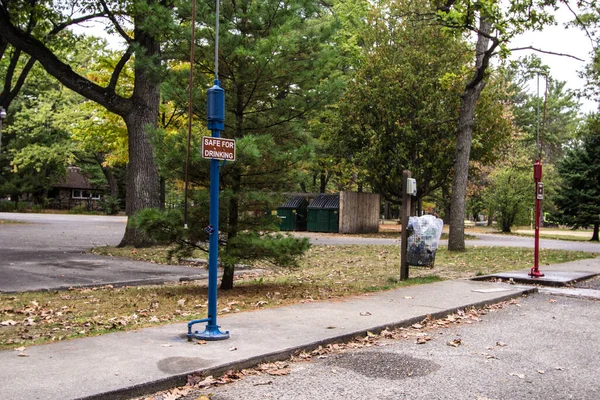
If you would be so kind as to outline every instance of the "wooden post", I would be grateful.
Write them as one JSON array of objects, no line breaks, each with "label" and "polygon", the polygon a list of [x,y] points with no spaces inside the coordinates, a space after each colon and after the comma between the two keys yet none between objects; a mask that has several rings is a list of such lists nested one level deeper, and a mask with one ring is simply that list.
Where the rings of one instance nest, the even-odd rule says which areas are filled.
[{"label": "wooden post", "polygon": [[411,196],[407,192],[407,181],[411,176],[411,172],[407,170],[403,170],[402,191],[402,204],[401,221],[402,225],[401,238],[401,244],[400,257],[401,261],[400,268],[400,280],[402,281],[408,279],[409,275],[409,266],[407,260],[407,229],[411,206]]}]

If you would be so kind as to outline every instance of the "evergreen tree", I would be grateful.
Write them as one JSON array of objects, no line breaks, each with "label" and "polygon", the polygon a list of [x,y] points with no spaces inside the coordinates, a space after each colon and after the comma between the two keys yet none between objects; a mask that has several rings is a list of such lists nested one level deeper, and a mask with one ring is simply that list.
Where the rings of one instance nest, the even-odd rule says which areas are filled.
[{"label": "evergreen tree", "polygon": [[[221,169],[221,240],[220,260],[224,268],[221,289],[233,288],[235,264],[243,261],[266,260],[279,265],[291,265],[308,247],[308,241],[271,233],[278,230],[278,218],[270,213],[284,199],[277,193],[297,190],[299,164],[311,157],[311,137],[307,134],[305,123],[311,112],[326,103],[336,81],[333,77],[336,65],[335,48],[330,40],[335,27],[334,20],[320,2],[312,0],[293,1],[257,0],[222,2],[219,47],[219,78],[225,91],[226,103],[225,129],[220,136],[236,139],[236,161],[226,163]],[[208,160],[201,160],[197,153],[192,156],[191,179],[194,185],[193,203],[188,230],[184,230],[181,213],[176,211],[160,212],[153,210],[142,213],[139,218],[139,226],[159,239],[178,243],[180,252],[189,251],[190,246],[202,247],[207,235],[203,230],[208,224]],[[199,4],[196,75],[204,87],[211,87],[214,71],[214,15],[212,2]],[[157,138],[157,155],[161,171],[173,181],[183,181],[185,132],[163,132]],[[187,89],[187,71],[182,71],[179,81],[169,81],[168,96],[183,109],[187,106],[182,100]],[[205,127],[205,96],[199,92],[194,109],[202,134],[209,135]],[[186,46],[184,42],[175,44],[171,50],[175,54]],[[181,53],[180,60],[185,60],[186,51]],[[194,136],[194,144],[199,143],[199,136]]]},{"label": "evergreen tree", "polygon": [[563,223],[576,228],[593,226],[593,233],[591,241],[599,241],[600,213],[600,114],[595,114],[588,117],[586,121],[582,137],[574,141],[565,152],[565,157],[558,164],[558,169],[561,179],[560,188],[554,200],[559,212],[558,216]]}]

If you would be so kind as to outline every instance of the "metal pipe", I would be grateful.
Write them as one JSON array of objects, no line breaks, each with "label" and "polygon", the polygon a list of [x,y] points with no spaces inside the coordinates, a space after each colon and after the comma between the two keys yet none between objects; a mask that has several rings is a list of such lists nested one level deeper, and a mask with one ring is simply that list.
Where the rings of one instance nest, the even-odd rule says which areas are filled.
[{"label": "metal pipe", "polygon": [[193,70],[195,58],[194,56],[195,44],[195,33],[196,11],[196,0],[192,0],[192,7],[191,30],[190,59],[189,91],[188,120],[188,131],[186,157],[185,174],[184,199],[184,228],[188,229],[188,196],[189,176],[190,154],[192,129],[193,107]]}]

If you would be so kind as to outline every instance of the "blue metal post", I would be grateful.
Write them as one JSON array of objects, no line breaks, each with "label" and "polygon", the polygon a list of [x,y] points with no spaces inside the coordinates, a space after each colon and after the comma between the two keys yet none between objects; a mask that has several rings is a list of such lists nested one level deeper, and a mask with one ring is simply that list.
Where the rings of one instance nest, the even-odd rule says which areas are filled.
[{"label": "blue metal post", "polygon": [[[204,340],[222,340],[230,338],[229,331],[221,332],[217,323],[217,296],[218,274],[218,252],[219,224],[219,197],[220,171],[219,160],[215,159],[210,159],[210,210],[209,221],[210,225],[206,229],[209,234],[209,271],[208,294],[208,318],[204,320],[199,320],[196,322],[207,322],[206,329],[202,332],[191,332],[191,325],[197,321],[188,323],[188,338],[194,338]],[[220,137],[220,131],[224,130],[224,120],[225,112],[224,91],[220,86],[219,80],[215,79],[214,86],[209,89],[207,95],[207,105],[208,127],[212,133],[212,137],[216,138]]]}]

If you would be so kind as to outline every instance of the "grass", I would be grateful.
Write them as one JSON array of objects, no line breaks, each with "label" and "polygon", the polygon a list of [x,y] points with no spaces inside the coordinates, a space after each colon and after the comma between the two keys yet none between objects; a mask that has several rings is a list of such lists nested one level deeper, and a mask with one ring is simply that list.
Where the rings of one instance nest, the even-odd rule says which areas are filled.
[{"label": "grass", "polygon": [[[409,281],[399,281],[399,246],[366,245],[362,246],[314,246],[307,252],[298,269],[271,269],[259,264],[255,266],[266,270],[261,274],[249,273],[237,277],[234,290],[219,291],[219,314],[225,314],[298,303],[336,299],[406,286],[425,284],[447,279],[466,278],[477,275],[530,267],[533,257],[532,249],[471,247],[468,252],[450,253],[442,247],[438,250],[434,268],[411,268]],[[116,288],[109,287],[52,292],[39,292],[15,294],[0,294],[0,349],[5,349],[123,330],[132,330],[144,327],[206,317],[207,299],[206,281],[156,286]],[[99,248],[97,252],[155,262],[164,261],[165,248],[141,249]],[[597,256],[591,253],[543,250],[540,263],[557,263]]]},{"label": "grass", "polygon": [[26,222],[11,220],[0,220],[0,225],[5,224],[25,224]]}]

